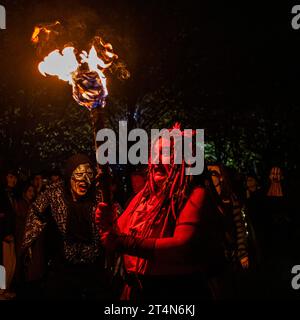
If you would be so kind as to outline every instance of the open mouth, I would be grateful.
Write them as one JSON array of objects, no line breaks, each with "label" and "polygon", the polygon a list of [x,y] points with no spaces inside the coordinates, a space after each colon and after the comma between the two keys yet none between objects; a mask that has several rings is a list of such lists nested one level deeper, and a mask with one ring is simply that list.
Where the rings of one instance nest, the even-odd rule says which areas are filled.
[{"label": "open mouth", "polygon": [[88,184],[84,182],[80,182],[79,185],[79,191],[82,192],[86,192],[88,188]]},{"label": "open mouth", "polygon": [[163,167],[165,166],[159,165],[155,165],[154,168],[154,174],[156,175],[165,176],[167,173],[165,168]]}]

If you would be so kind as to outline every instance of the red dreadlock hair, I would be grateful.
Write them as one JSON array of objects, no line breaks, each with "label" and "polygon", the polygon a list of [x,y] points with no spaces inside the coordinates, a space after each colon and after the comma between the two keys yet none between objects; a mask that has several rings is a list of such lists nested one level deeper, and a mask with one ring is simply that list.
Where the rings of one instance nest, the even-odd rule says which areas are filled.
[{"label": "red dreadlock hair", "polygon": [[[145,237],[149,236],[152,225],[160,222],[164,223],[161,232],[163,234],[169,223],[175,223],[179,213],[189,196],[194,184],[194,176],[186,174],[187,171],[190,165],[186,163],[184,159],[183,159],[181,164],[174,164],[174,152],[171,156],[171,160],[170,169],[168,173],[168,176],[158,191],[162,194],[161,199],[156,206],[152,208],[150,216],[152,217],[147,224],[148,226],[143,233]],[[154,180],[154,166],[149,160],[148,171],[148,178],[145,186],[141,194],[141,201],[146,201],[153,195],[157,193],[157,187]],[[184,137],[185,132],[180,130],[180,124],[176,123],[170,131],[173,129],[178,129],[177,132],[180,132],[181,137]],[[155,142],[162,137],[160,136],[153,142]],[[171,147],[171,152],[175,150]]]}]

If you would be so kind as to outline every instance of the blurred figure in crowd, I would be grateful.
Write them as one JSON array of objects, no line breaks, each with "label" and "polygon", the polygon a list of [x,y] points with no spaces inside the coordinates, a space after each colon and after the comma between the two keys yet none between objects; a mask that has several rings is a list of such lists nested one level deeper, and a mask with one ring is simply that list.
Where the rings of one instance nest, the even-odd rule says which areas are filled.
[{"label": "blurred figure in crowd", "polygon": [[268,187],[266,192],[265,205],[266,214],[268,215],[271,232],[270,235],[270,248],[278,253],[278,249],[281,253],[282,252],[287,249],[287,244],[289,233],[289,222],[290,220],[288,212],[287,196],[285,192],[283,183],[284,179],[283,173],[281,167],[275,166],[271,168],[269,175],[269,182]]},{"label": "blurred figure in crowd", "polygon": [[[240,294],[240,280],[241,270],[249,268],[249,263],[248,240],[244,211],[243,210],[243,205],[234,192],[232,186],[227,169],[221,164],[208,165],[208,169],[211,175],[212,181],[218,196],[216,201],[221,218],[222,216],[224,232],[224,248],[229,267],[228,272],[224,279],[224,280],[229,282],[224,284],[224,296],[233,298]],[[232,292],[227,292],[227,290],[232,290]]]},{"label": "blurred figure in crowd", "polygon": [[10,206],[13,212],[14,206],[15,208],[17,189],[17,185],[18,181],[17,172],[13,170],[9,170],[6,174],[5,181],[4,195],[7,199],[9,202]]},{"label": "blurred figure in crowd", "polygon": [[25,227],[30,207],[35,198],[35,189],[33,185],[27,182],[22,189],[22,195],[16,204],[16,238],[15,236],[17,262],[16,275],[16,282],[17,298],[22,299],[40,299],[42,291],[41,288],[43,279],[45,275],[46,269],[45,246],[44,232],[35,242],[30,251],[30,256],[31,258],[25,267],[24,263],[21,248],[24,235]]},{"label": "blurred figure in crowd", "polygon": [[247,174],[245,184],[246,186],[245,203],[247,215],[248,215],[251,221],[253,228],[252,232],[253,238],[253,246],[252,250],[255,264],[258,265],[260,264],[264,255],[266,239],[266,230],[270,228],[270,222],[265,212],[264,203],[264,195],[262,190],[255,175],[253,174]]},{"label": "blurred figure in crowd", "polygon": [[42,173],[36,173],[32,178],[32,185],[34,186],[35,190],[35,195],[37,196],[43,192],[45,188],[44,184],[43,177]]},{"label": "blurred figure in crowd", "polygon": [[62,176],[60,171],[56,169],[57,170],[53,170],[51,173],[50,178],[50,184],[54,184],[62,181]]},{"label": "blurred figure in crowd", "polygon": [[0,198],[1,215],[3,234],[1,235],[2,241],[2,263],[6,270],[6,288],[8,292],[7,294],[9,297],[11,289],[13,291],[13,282],[15,271],[16,264],[15,245],[15,223],[16,191],[17,181],[18,183],[17,173],[13,170],[8,170],[5,175],[5,181],[4,190],[1,191]]},{"label": "blurred figure in crowd", "polygon": [[246,199],[248,199],[250,198],[258,192],[260,191],[260,187],[258,183],[257,178],[253,175],[247,175],[246,180]]}]

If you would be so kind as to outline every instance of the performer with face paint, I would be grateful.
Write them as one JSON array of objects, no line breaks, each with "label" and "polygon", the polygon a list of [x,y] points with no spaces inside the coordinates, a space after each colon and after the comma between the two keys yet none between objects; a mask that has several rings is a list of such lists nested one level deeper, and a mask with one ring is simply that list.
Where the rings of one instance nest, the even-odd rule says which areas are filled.
[{"label": "performer with face paint", "polygon": [[[213,272],[212,266],[217,265],[221,266],[224,260],[220,237],[218,230],[217,215],[209,194],[205,187],[205,173],[198,179],[194,176],[186,175],[185,170],[189,165],[184,161],[180,164],[174,164],[174,154],[171,148],[171,155],[165,152],[171,146],[169,141],[160,138],[155,145],[160,160],[158,164],[149,163],[148,178],[145,186],[132,200],[122,215],[118,218],[115,230],[108,230],[101,234],[102,243],[106,249],[122,253],[126,271],[125,280],[126,284],[123,290],[121,298],[125,300],[147,300],[152,299],[165,300],[208,299],[212,298],[206,279],[207,272]],[[105,210],[98,207],[96,214],[97,222],[101,224],[102,215],[105,217]]]},{"label": "performer with face paint", "polygon": [[47,298],[62,299],[82,299],[97,298],[102,299],[107,298],[106,275],[104,271],[104,257],[99,240],[99,231],[94,222],[94,213],[97,202],[101,201],[101,193],[96,190],[94,171],[92,163],[87,156],[78,153],[66,161],[64,181],[53,184],[35,200],[30,211],[26,225],[23,243],[23,250],[28,253],[30,249],[43,230],[47,223],[52,226],[50,237],[52,241],[50,246],[54,254],[46,286],[46,291]]},{"label": "performer with face paint", "polygon": [[71,190],[74,201],[85,195],[90,187],[94,177],[94,174],[92,169],[89,163],[84,163],[86,164],[81,164],[78,166],[76,168],[73,172],[71,178]]}]

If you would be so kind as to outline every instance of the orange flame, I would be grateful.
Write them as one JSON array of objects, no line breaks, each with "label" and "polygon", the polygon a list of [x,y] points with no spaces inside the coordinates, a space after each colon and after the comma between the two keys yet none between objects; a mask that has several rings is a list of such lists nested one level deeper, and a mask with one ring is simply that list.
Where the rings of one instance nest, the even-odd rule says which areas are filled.
[{"label": "orange flame", "polygon": [[74,85],[73,75],[83,64],[87,64],[88,68],[88,71],[93,71],[97,73],[100,79],[101,83],[103,87],[104,95],[107,96],[108,94],[106,78],[104,74],[104,70],[108,68],[112,65],[113,61],[112,59],[117,57],[112,51],[112,47],[109,43],[107,48],[111,51],[105,50],[103,54],[110,58],[111,62],[105,62],[100,58],[98,57],[97,52],[94,46],[90,49],[89,53],[82,51],[80,55],[81,59],[79,63],[74,52],[76,50],[72,47],[67,47],[63,49],[61,54],[58,49],[53,51],[47,56],[44,59],[39,65],[38,68],[41,74],[45,76],[48,75],[52,76],[56,76],[63,81],[67,81],[70,85]]},{"label": "orange flame", "polygon": [[[108,96],[107,83],[105,72],[109,67],[111,72],[118,71],[121,79],[127,79],[130,75],[124,64],[119,63],[113,64],[118,57],[113,51],[113,46],[109,43],[105,43],[100,36],[95,36],[92,41],[90,50],[78,52],[73,46],[67,46],[61,51],[56,49],[48,54],[38,66],[38,69],[43,76],[56,76],[60,79],[67,82],[72,86],[73,92],[73,97],[77,103],[90,109],[94,108],[100,105],[105,106],[105,98]],[[36,46],[40,53],[49,47],[57,48],[61,29],[64,27],[57,21],[51,24],[36,26],[33,32],[31,40]]]}]

